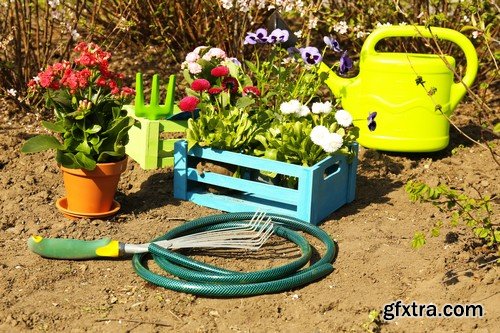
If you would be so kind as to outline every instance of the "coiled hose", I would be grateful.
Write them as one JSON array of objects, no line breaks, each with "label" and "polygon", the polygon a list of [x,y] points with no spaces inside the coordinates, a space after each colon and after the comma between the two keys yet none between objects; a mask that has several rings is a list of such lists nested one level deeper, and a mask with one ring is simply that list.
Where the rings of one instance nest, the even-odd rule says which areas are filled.
[{"label": "coiled hose", "polygon": [[[314,281],[327,275],[333,271],[333,265],[338,253],[338,246],[322,229],[294,218],[275,214],[267,214],[274,222],[274,234],[295,243],[300,249],[303,254],[299,258],[287,264],[269,269],[247,273],[228,270],[197,261],[181,254],[163,248],[154,244],[149,245],[149,251],[157,265],[170,274],[180,279],[175,279],[151,272],[146,266],[147,254],[134,254],[132,261],[136,273],[148,282],[171,290],[203,296],[216,297],[228,297],[249,296],[286,291]],[[201,231],[241,226],[248,223],[255,213],[228,213],[199,218],[184,224],[170,231],[153,241],[165,240]],[[301,231],[317,238],[325,245],[326,251],[320,259],[308,267],[301,270],[310,260],[312,253],[311,246],[305,238],[295,231]]]}]

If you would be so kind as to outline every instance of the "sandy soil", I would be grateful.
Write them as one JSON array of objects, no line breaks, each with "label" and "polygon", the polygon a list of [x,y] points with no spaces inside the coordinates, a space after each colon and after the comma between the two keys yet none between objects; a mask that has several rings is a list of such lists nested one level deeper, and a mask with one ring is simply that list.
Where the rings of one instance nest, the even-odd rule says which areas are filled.
[{"label": "sandy soil", "polygon": [[[492,257],[484,247],[475,245],[468,228],[444,229],[440,237],[429,239],[428,244],[418,251],[409,246],[414,232],[428,230],[443,216],[433,205],[410,203],[403,185],[412,178],[435,184],[439,181],[474,195],[473,187],[485,195],[498,194],[500,173],[488,152],[464,139],[456,130],[451,130],[451,145],[443,151],[433,154],[392,154],[363,149],[360,156],[356,200],[332,214],[320,227],[338,241],[340,252],[335,264],[335,271],[321,280],[288,292],[251,297],[222,299],[198,297],[168,290],[149,284],[135,274],[130,259],[77,261],[44,259],[28,250],[26,240],[34,234],[50,237],[64,237],[90,240],[108,236],[126,242],[139,243],[146,242],[191,219],[220,212],[174,199],[172,195],[172,169],[144,171],[132,160],[121,180],[116,198],[123,206],[119,214],[107,220],[71,220],[61,214],[53,203],[64,194],[61,176],[51,153],[32,155],[21,155],[19,148],[28,135],[34,133],[34,127],[25,119],[2,118],[0,122],[0,247],[3,254],[0,259],[0,332],[42,331],[85,332],[299,332],[373,331],[392,332],[497,332],[500,325],[500,298],[499,267],[494,264],[482,265]],[[484,318],[418,318],[414,319],[402,318],[389,322],[367,324],[370,310],[380,310],[386,304],[397,300],[442,306],[447,303],[480,303],[486,311]],[[284,260],[264,251],[262,255],[246,256],[244,252],[234,259],[206,259],[244,270],[273,266]],[[472,120],[473,106],[463,103],[453,117],[461,129],[477,139],[480,129]],[[498,146],[499,139],[486,134],[487,141]],[[292,249],[286,259],[292,259],[298,252]],[[454,231],[458,237],[446,237],[447,231]]]}]

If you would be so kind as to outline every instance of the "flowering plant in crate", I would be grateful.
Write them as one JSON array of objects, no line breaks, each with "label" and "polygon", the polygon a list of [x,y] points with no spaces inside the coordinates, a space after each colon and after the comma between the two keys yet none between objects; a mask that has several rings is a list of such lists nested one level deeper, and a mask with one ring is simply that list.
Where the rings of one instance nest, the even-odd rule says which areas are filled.
[{"label": "flowering plant in crate", "polygon": [[55,136],[42,134],[29,139],[22,148],[22,152],[31,153],[52,149],[56,149],[56,161],[63,167],[74,169],[82,168],[89,170],[95,169],[97,163],[112,162],[122,160],[125,155],[125,145],[128,140],[128,131],[134,122],[121,107],[130,101],[134,94],[134,90],[121,84],[124,78],[123,74],[114,72],[109,69],[111,54],[103,50],[97,44],[81,42],[74,48],[75,56],[72,62],[64,61],[50,65],[29,82],[30,93],[43,92],[46,102],[46,107],[53,109],[55,114],[55,122],[42,121],[43,126],[47,129],[55,132]]},{"label": "flowering plant in crate", "polygon": [[[276,29],[269,33],[264,29],[259,29],[255,32],[248,32],[244,43],[254,48],[255,60],[241,63],[235,59],[228,58],[224,51],[214,48],[199,47],[187,55],[186,60],[183,64],[185,77],[190,84],[186,97],[179,102],[179,107],[184,111],[200,110],[198,119],[189,119],[187,132],[188,150],[196,145],[243,153],[310,167],[333,153],[341,153],[352,157],[355,153],[350,148],[358,136],[358,128],[353,125],[351,115],[345,110],[339,109],[336,101],[324,84],[327,74],[318,69],[323,55],[316,47],[291,48],[285,49],[279,45],[288,40],[289,31]],[[340,60],[336,65],[340,71],[345,71],[353,65],[344,52]],[[325,38],[326,46],[340,53],[339,44],[329,38]],[[275,173],[267,176],[275,177]]]}]

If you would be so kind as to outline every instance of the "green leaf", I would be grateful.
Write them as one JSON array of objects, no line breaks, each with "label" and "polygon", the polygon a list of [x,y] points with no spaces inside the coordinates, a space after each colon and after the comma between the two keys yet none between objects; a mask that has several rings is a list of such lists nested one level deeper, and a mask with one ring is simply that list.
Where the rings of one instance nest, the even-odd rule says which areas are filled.
[{"label": "green leaf", "polygon": [[460,32],[466,32],[472,30],[477,30],[477,28],[473,26],[470,25],[467,25],[463,26],[460,30]]},{"label": "green leaf", "polygon": [[426,244],[426,239],[425,235],[421,232],[416,232],[412,241],[411,244],[414,249],[418,249],[422,247],[422,246]]},{"label": "green leaf", "polygon": [[99,132],[102,128],[100,125],[96,124],[94,124],[92,128],[86,129],[85,132],[89,134],[95,134]]},{"label": "green leaf", "polygon": [[34,137],[27,140],[21,149],[21,152],[26,153],[34,153],[52,149],[63,149],[64,147],[55,137],[48,135],[39,135]]},{"label": "green leaf", "polygon": [[62,122],[58,122],[54,123],[46,121],[42,121],[42,126],[47,129],[54,132],[59,133],[63,133],[65,130],[63,126],[62,127]]},{"label": "green leaf", "polygon": [[96,166],[96,162],[91,158],[80,152],[76,154],[69,152],[58,151],[56,155],[56,161],[61,165],[68,168],[74,169],[78,169],[83,168],[89,170],[94,170]]},{"label": "green leaf", "polygon": [[277,160],[278,150],[276,149],[266,149],[264,156],[265,158],[273,160]]},{"label": "green leaf", "polygon": [[490,230],[486,228],[479,228],[479,227],[474,229],[474,233],[477,234],[475,235],[483,239],[487,238],[490,234]]},{"label": "green leaf", "polygon": [[496,133],[500,133],[500,122],[498,122],[494,127],[494,132]]},{"label": "green leaf", "polygon": [[96,166],[96,161],[82,152],[78,152],[75,156],[76,160],[81,167],[88,170],[94,170]]},{"label": "green leaf", "polygon": [[83,141],[76,147],[76,151],[81,152],[86,154],[90,154],[92,149],[87,141]]},{"label": "green leaf", "polygon": [[246,96],[244,96],[240,98],[236,101],[236,107],[239,108],[245,108],[255,103],[255,101],[253,98]]},{"label": "green leaf", "polygon": [[257,67],[251,62],[247,60],[245,60],[245,64],[250,70],[251,71],[255,73],[258,73]]},{"label": "green leaf", "polygon": [[431,229],[431,236],[434,237],[438,237],[440,234],[440,228],[436,227],[435,227]]}]

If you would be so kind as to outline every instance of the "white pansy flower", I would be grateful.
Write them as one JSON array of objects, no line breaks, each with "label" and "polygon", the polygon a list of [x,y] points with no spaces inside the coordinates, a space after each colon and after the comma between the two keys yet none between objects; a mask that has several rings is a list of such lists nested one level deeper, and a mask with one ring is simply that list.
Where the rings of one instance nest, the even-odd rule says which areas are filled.
[{"label": "white pansy flower", "polygon": [[291,114],[300,112],[301,104],[298,100],[293,99],[295,100],[291,100],[288,102],[283,102],[280,106],[280,111],[284,114]]},{"label": "white pansy flower", "polygon": [[332,105],[330,101],[328,101],[323,103],[321,102],[317,102],[313,103],[312,108],[312,112],[316,114],[324,113],[327,114],[331,112],[332,110]]},{"label": "white pansy flower", "polygon": [[476,30],[472,32],[472,36],[475,40],[479,35],[479,32]]},{"label": "white pansy flower", "polygon": [[322,125],[318,125],[313,128],[310,134],[311,140],[317,145],[321,146],[326,143],[330,134],[329,129]]},{"label": "white pansy flower", "polygon": [[302,105],[297,113],[298,116],[300,117],[304,117],[310,114],[311,113],[310,108],[306,105]]},{"label": "white pansy flower", "polygon": [[347,127],[351,125],[353,120],[352,116],[351,115],[348,111],[341,109],[342,110],[338,110],[335,114],[335,119],[337,120],[338,124],[344,127]]},{"label": "white pansy flower", "polygon": [[343,144],[343,140],[342,136],[337,133],[329,133],[329,134],[325,141],[321,146],[325,152],[329,153],[333,153],[340,149],[341,148]]},{"label": "white pansy flower", "polygon": [[8,94],[14,97],[17,95],[17,90],[10,88],[12,89],[8,89],[7,92]]}]

